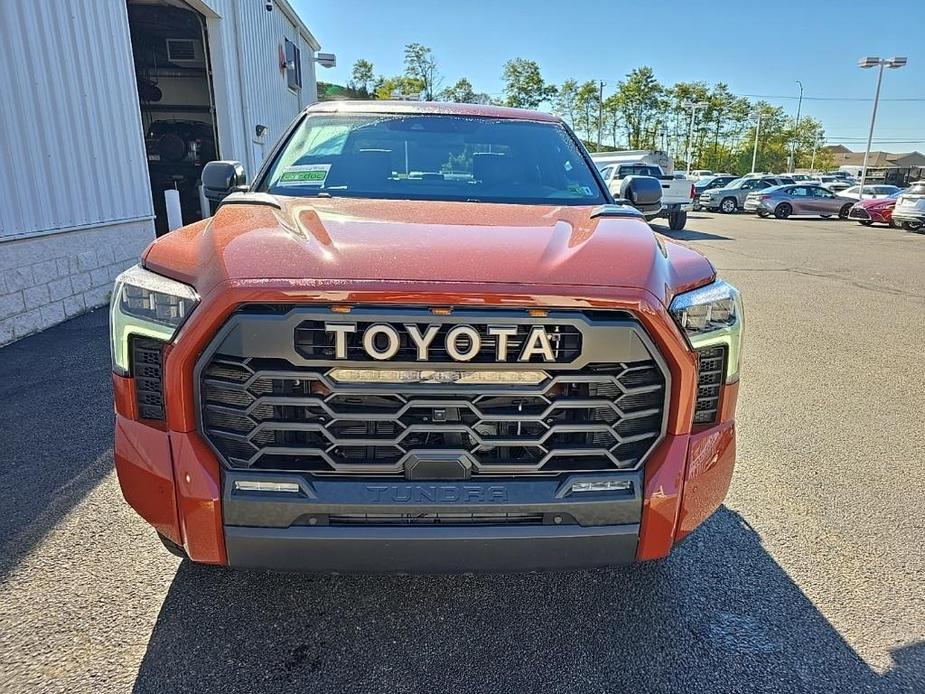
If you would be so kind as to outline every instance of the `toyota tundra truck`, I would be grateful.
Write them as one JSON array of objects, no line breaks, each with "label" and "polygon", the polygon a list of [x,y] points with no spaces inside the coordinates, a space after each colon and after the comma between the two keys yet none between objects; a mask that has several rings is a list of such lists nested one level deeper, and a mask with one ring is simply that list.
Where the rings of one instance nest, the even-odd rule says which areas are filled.
[{"label": "toyota tundra truck", "polygon": [[174,553],[205,564],[321,572],[433,572],[520,571],[604,566],[662,558],[716,510],[727,492],[735,460],[735,417],[744,315],[739,294],[701,254],[654,233],[638,211],[615,201],[579,140],[560,119],[543,113],[490,106],[374,101],[317,103],[300,114],[249,184],[241,163],[209,162],[202,175],[206,196],[222,202],[213,216],[157,238],[115,283],[111,305],[116,470],[124,497]]}]

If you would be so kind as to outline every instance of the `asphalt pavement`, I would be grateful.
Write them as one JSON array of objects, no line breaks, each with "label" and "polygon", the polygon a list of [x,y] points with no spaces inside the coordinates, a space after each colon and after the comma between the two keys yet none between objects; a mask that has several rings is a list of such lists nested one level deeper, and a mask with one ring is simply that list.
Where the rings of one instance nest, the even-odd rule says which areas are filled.
[{"label": "asphalt pavement", "polygon": [[925,236],[837,221],[773,220],[699,213],[675,237],[703,251],[744,294],[748,319],[739,411],[739,453],[736,474],[725,506],[665,561],[613,570],[523,575],[380,577],[336,577],[233,571],[184,563],[164,551],[152,531],[123,502],[112,469],[109,367],[105,311],[96,311],[0,350],[0,693],[15,692],[421,692],[830,692],[925,693],[925,438],[922,415],[925,405]]}]

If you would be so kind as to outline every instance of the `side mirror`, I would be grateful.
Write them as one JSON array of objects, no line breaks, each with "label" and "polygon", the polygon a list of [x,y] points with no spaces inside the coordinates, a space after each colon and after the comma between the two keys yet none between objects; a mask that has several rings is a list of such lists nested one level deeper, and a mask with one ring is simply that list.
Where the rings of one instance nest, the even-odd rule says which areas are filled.
[{"label": "side mirror", "polygon": [[247,190],[246,172],[242,164],[236,161],[211,161],[206,164],[202,171],[201,177],[204,196],[211,202],[220,202],[231,193]]},{"label": "side mirror", "polygon": [[621,197],[628,200],[635,206],[650,206],[660,203],[662,196],[662,188],[660,180],[652,177],[644,176],[629,176],[621,181]]}]

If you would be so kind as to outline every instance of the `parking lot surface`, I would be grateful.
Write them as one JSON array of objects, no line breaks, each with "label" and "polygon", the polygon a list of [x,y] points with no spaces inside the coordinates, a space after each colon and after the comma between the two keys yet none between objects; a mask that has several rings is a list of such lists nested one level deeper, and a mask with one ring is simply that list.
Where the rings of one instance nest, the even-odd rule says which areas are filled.
[{"label": "parking lot surface", "polygon": [[745,296],[747,316],[746,349],[739,408],[739,451],[736,475],[725,506],[666,561],[614,570],[526,575],[378,577],[328,577],[232,571],[182,563],[164,551],[153,532],[123,503],[112,468],[110,383],[105,311],[96,311],[0,350],[0,491],[0,692],[570,692],[925,692],[925,513],[925,432],[925,236],[837,221],[758,219],[750,216],[697,213],[676,237],[705,252]]}]

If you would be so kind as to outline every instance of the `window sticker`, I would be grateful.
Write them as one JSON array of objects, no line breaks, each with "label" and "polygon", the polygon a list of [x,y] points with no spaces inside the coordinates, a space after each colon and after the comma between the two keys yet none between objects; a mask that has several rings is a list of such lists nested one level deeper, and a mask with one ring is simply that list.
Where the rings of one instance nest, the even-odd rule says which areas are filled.
[{"label": "window sticker", "polygon": [[287,168],[283,173],[277,185],[283,187],[319,187],[323,186],[332,164],[305,164],[303,165],[294,165]]}]

